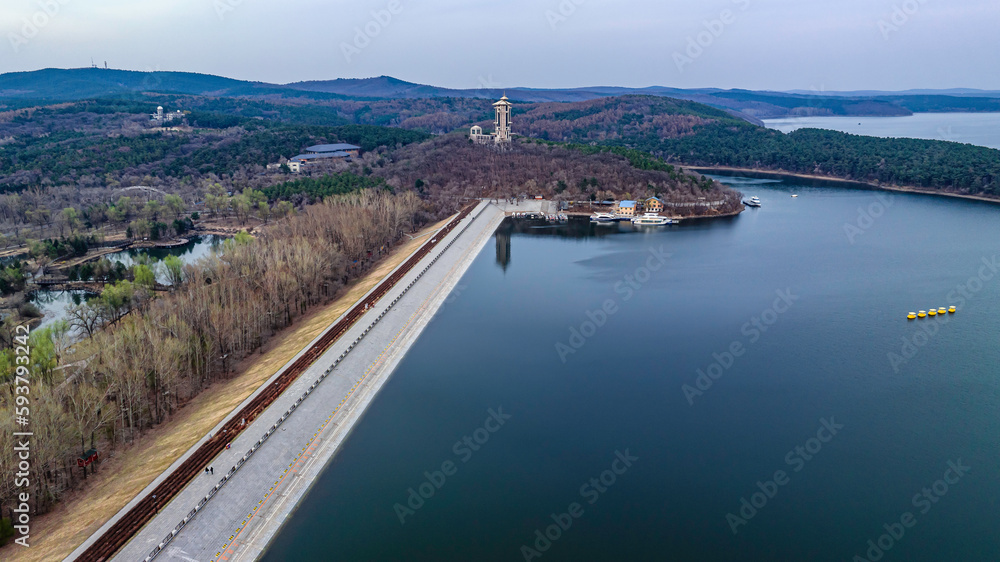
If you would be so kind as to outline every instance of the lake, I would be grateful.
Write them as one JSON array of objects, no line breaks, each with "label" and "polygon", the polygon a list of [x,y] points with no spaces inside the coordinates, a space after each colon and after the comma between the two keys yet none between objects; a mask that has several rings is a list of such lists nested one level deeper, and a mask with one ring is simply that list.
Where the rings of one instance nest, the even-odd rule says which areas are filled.
[{"label": "lake", "polygon": [[[996,227],[1000,207],[979,202],[826,187],[801,182],[718,177],[764,203],[735,218],[640,230],[573,223],[557,228],[524,222],[506,223],[476,260],[265,554],[264,560],[537,560],[677,560],[689,561],[1000,560],[998,460],[1000,456],[1000,232]],[[956,315],[907,321],[907,312],[957,305]]]},{"label": "lake", "polygon": [[802,128],[815,128],[835,130],[855,134],[882,137],[903,137],[960,142],[1000,149],[1000,113],[916,113],[910,116],[898,117],[842,117],[838,116],[785,118],[764,120],[766,126],[786,133]]},{"label": "lake", "polygon": [[[139,256],[147,256],[156,260],[161,261],[171,255],[179,257],[184,264],[194,263],[216,251],[220,248],[227,237],[211,235],[188,237],[188,242],[182,245],[166,248],[134,248],[103,256],[112,262],[121,262],[127,267],[131,267]],[[160,271],[157,276],[157,281],[162,283],[166,282],[165,272]]]},{"label": "lake", "polygon": [[[130,249],[102,256],[112,262],[121,262],[127,267],[131,267],[139,255],[147,255],[158,260],[162,260],[169,255],[179,256],[184,264],[194,263],[221,247],[226,237],[211,235],[189,237],[187,244],[169,248],[152,248]],[[59,320],[66,319],[67,309],[95,295],[79,291],[36,291],[30,300],[44,315],[39,327],[45,327]],[[159,266],[156,275],[158,283],[168,283],[165,271]]]}]

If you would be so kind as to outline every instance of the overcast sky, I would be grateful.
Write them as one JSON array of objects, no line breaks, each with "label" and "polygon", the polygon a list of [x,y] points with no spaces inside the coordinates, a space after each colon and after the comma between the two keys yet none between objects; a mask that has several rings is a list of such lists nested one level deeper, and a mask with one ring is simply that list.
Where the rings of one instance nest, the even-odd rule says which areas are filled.
[{"label": "overcast sky", "polygon": [[603,85],[837,90],[971,87],[1000,90],[1000,2],[993,0],[469,0],[211,0],[1,0],[0,27],[7,40],[0,48],[0,72],[87,66],[92,61],[123,69],[191,71],[278,83],[346,77],[393,76],[409,81],[456,88],[499,87],[569,87]]}]

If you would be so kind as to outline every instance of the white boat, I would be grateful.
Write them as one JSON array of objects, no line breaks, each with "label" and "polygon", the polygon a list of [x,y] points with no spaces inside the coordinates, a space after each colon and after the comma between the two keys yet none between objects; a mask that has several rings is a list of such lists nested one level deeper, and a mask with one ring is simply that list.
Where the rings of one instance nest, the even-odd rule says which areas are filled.
[{"label": "white boat", "polygon": [[655,213],[645,213],[645,214],[631,219],[633,224],[639,226],[658,226],[670,224],[677,224],[679,221],[669,218],[663,217]]},{"label": "white boat", "polygon": [[590,221],[596,223],[609,223],[616,222],[617,218],[613,214],[607,213],[599,213],[592,214]]},{"label": "white boat", "polygon": [[761,207],[761,202],[759,198],[755,196],[748,199],[750,200],[744,201],[744,205],[751,207]]}]

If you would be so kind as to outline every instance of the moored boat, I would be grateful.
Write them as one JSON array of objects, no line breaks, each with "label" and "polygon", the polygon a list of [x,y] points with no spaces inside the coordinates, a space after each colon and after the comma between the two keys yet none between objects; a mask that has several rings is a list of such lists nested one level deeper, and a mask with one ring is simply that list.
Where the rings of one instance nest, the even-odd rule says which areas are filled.
[{"label": "moored boat", "polygon": [[670,224],[678,224],[677,220],[661,216],[655,213],[645,213],[644,215],[632,218],[631,220],[634,225],[643,226],[660,226]]},{"label": "moored boat", "polygon": [[743,202],[745,206],[752,207],[761,207],[761,202],[759,198],[755,196],[750,198],[750,199]]}]

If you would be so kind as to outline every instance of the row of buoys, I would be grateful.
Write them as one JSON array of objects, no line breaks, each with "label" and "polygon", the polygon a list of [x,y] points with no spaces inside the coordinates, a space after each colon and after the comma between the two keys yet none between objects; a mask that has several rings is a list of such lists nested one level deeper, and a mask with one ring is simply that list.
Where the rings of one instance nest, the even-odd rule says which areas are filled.
[{"label": "row of buoys", "polygon": [[934,317],[939,315],[954,314],[958,311],[955,305],[947,308],[941,307],[936,309],[932,308],[927,311],[911,312],[906,316],[910,320],[914,320],[918,318]]}]

